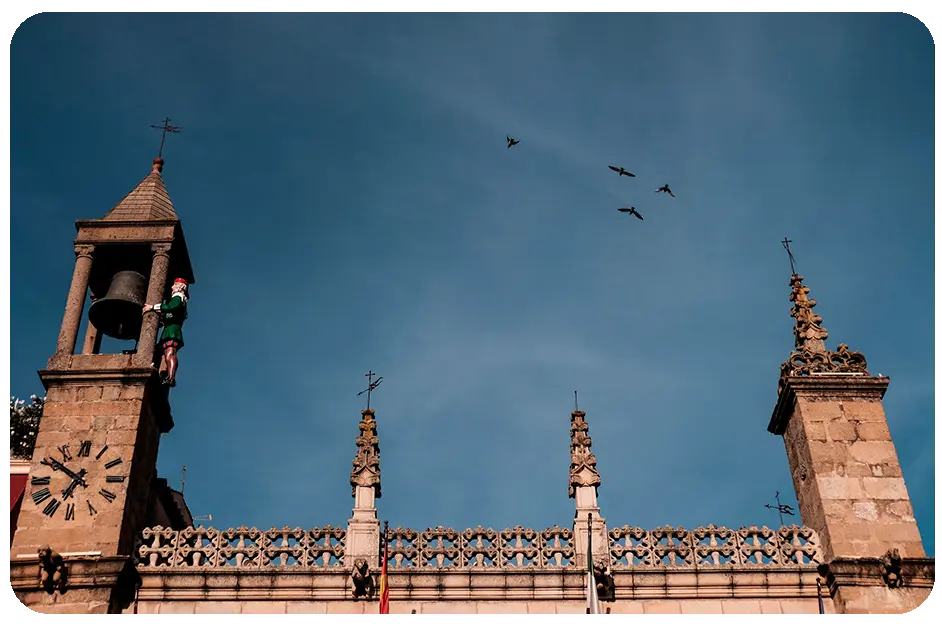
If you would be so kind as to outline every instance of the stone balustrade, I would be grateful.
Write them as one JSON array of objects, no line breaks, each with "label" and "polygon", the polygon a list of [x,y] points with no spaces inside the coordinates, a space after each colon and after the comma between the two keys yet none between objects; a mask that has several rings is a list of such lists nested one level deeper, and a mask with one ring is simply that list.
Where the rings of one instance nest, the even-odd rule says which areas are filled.
[{"label": "stone balustrade", "polygon": [[139,564],[142,568],[193,569],[203,570],[227,568],[321,568],[342,566],[344,529],[337,527],[325,527],[306,530],[299,528],[270,529],[265,531],[244,527],[217,530],[212,527],[192,527],[177,531],[159,526],[143,530],[138,548]]},{"label": "stone balustrade", "polygon": [[[608,530],[609,563],[614,571],[672,568],[799,567],[816,565],[821,561],[817,535],[812,529],[791,525],[774,530],[764,527],[725,528],[712,525],[689,530],[669,526],[647,530],[636,527],[617,527]],[[145,569],[303,568],[312,569],[342,568],[343,564],[345,530],[339,527],[270,529],[266,531],[243,527],[220,530],[203,526],[175,531],[160,526],[143,530],[138,548],[140,568]],[[557,527],[537,531],[520,526],[500,531],[479,527],[462,531],[440,527],[421,531],[399,528],[389,530],[389,561],[391,569],[555,569],[574,566],[573,530]]]},{"label": "stone balustrade", "polygon": [[738,566],[794,566],[819,564],[821,554],[816,533],[811,529],[794,525],[784,526],[777,530],[764,527],[744,527],[737,530],[712,525],[689,530],[667,526],[648,531],[635,527],[612,528],[608,531],[612,568],[627,567],[637,568],[650,567],[700,567],[721,566],[727,568]]}]

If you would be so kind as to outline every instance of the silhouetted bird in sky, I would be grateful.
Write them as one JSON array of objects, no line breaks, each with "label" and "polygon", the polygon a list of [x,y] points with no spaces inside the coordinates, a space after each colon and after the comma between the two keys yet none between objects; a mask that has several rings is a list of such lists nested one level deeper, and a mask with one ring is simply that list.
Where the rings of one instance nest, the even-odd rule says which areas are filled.
[{"label": "silhouetted bird in sky", "polygon": [[668,193],[671,197],[675,197],[668,184],[665,184],[665,185],[657,189],[656,188],[656,192],[664,192]]},{"label": "silhouetted bird in sky", "polygon": [[508,149],[517,144],[521,141],[519,141],[509,136],[507,136],[507,147]]},{"label": "silhouetted bird in sky", "polygon": [[637,212],[633,206],[629,208],[619,208],[618,210],[621,212],[625,213],[629,213],[637,217],[638,219],[643,220],[643,217]]},{"label": "silhouetted bird in sky", "polygon": [[625,175],[631,177],[635,177],[635,175],[625,170],[623,167],[609,166],[609,168],[615,172],[620,176]]}]

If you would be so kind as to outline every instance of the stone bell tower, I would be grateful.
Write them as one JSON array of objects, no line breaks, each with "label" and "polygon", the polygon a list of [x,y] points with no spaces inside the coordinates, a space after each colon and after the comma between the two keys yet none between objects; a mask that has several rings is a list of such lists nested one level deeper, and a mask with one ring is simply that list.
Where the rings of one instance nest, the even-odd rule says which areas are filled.
[{"label": "stone bell tower", "polygon": [[934,563],[926,557],[882,403],[890,378],[870,375],[864,355],[841,343],[834,352],[823,344],[828,335],[820,316],[812,312],[816,302],[808,297],[809,289],[802,284],[803,277],[793,273],[790,283],[796,348],[781,366],[777,402],[767,430],[783,437],[803,524],[817,531],[824,555],[821,573],[839,612],[905,612],[915,608],[927,597],[934,579]]},{"label": "stone bell tower", "polygon": [[[77,221],[76,261],[55,352],[39,375],[46,390],[46,404],[38,432],[27,486],[11,550],[11,581],[18,598],[31,609],[42,612],[119,613],[133,598],[136,575],[131,562],[136,535],[143,528],[161,435],[173,427],[167,389],[156,376],[161,354],[155,343],[159,324],[157,313],[142,314],[143,304],[160,302],[166,295],[169,280],[180,276],[192,284],[194,280],[182,229],[161,176],[164,161],[158,157],[145,179],[101,219]],[[116,354],[101,354],[101,335],[137,342],[135,348]],[[79,354],[75,350],[87,294],[92,298],[86,334]]]}]

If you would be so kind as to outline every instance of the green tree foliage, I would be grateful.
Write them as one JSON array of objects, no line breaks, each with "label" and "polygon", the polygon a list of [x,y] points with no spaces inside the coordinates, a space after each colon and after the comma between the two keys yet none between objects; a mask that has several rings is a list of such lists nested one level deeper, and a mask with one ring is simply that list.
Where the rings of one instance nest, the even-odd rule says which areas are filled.
[{"label": "green tree foliage", "polygon": [[10,402],[10,453],[12,459],[31,459],[36,440],[39,424],[44,408],[45,399],[32,395],[29,404],[24,401],[11,397]]}]

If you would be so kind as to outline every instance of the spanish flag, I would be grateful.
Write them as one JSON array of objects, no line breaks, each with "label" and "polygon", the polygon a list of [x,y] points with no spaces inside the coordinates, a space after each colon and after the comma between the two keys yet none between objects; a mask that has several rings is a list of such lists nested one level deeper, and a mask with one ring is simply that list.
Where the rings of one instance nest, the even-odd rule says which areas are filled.
[{"label": "spanish flag", "polygon": [[388,524],[386,524],[385,529],[383,533],[381,545],[381,567],[379,607],[379,614],[389,614],[389,597],[388,574]]}]

